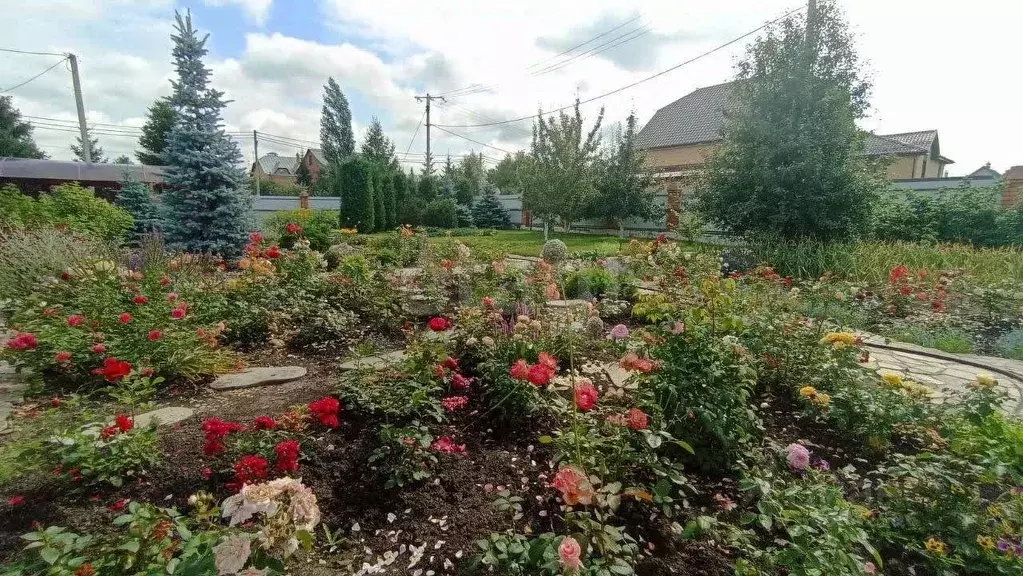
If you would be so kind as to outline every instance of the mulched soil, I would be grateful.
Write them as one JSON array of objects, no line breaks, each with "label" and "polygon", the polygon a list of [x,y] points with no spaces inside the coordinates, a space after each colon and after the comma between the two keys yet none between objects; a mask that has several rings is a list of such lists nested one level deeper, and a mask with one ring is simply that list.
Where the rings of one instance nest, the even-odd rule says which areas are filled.
[{"label": "mulched soil", "polygon": [[[336,551],[330,552],[322,530],[318,531],[316,549],[289,566],[291,575],[355,574],[365,563],[374,564],[388,551],[402,552],[387,568],[386,574],[455,573],[457,565],[475,554],[474,541],[511,528],[520,533],[551,530],[559,508],[547,483],[553,474],[549,451],[535,439],[548,428],[539,422],[527,427],[498,427],[490,415],[471,412],[458,413],[450,424],[434,432],[451,435],[467,445],[468,455],[441,455],[434,478],[402,490],[383,488],[384,481],[366,462],[375,445],[377,423],[343,411],[341,428],[315,437],[304,445],[301,478],[317,494],[325,526],[343,537]],[[202,419],[213,416],[245,423],[262,414],[279,415],[292,405],[304,404],[335,392],[338,375],[336,358],[302,357],[275,348],[250,352],[250,365],[305,365],[309,371],[307,377],[285,384],[215,393],[204,386],[175,388],[173,397],[161,399],[161,405],[189,406],[197,412],[192,418],[161,430],[161,442],[166,458],[145,478],[93,494],[68,492],[66,485],[44,475],[33,475],[2,491],[0,506],[6,508],[0,519],[0,562],[7,560],[23,545],[18,535],[30,530],[34,521],[81,531],[110,532],[110,521],[119,514],[106,506],[123,498],[186,509],[188,496],[201,489],[213,492],[219,499],[229,495],[222,475],[204,479],[203,468],[216,465],[203,455]],[[671,535],[669,524],[631,502],[628,510],[629,532],[640,536],[645,555],[637,569],[640,575],[718,576],[730,573],[731,561],[725,551],[708,541],[679,541]],[[492,506],[496,491],[506,487],[525,499],[522,517],[516,520]],[[28,502],[11,510],[4,505],[15,488]],[[698,479],[701,489],[720,491],[721,479]],[[426,546],[421,559],[411,567],[409,546]],[[693,504],[693,515],[705,513],[713,501]],[[687,517],[675,519],[684,525]]]}]

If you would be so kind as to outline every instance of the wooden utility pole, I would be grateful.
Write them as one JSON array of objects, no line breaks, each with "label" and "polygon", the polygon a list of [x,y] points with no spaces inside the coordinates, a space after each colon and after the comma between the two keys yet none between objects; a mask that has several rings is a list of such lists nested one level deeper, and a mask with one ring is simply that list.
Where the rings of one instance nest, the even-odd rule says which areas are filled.
[{"label": "wooden utility pole", "polygon": [[82,151],[85,163],[92,163],[92,154],[91,143],[86,123],[85,113],[77,60],[76,55],[68,52],[67,57],[70,63],[73,85],[73,89],[76,102],[77,112],[82,142]]},{"label": "wooden utility pole", "polygon": [[418,101],[425,101],[426,105],[425,113],[426,125],[426,139],[427,143],[426,148],[426,165],[425,174],[432,174],[431,136],[430,128],[431,126],[430,116],[431,106],[431,100],[438,100],[446,102],[446,100],[442,97],[431,96],[428,92],[425,96],[417,96],[414,98]]},{"label": "wooden utility pole", "polygon": [[258,141],[258,132],[255,130],[253,130],[254,144],[254,163],[253,174],[255,177],[255,193],[257,197],[260,196],[260,178],[258,173],[254,168],[259,166]]}]

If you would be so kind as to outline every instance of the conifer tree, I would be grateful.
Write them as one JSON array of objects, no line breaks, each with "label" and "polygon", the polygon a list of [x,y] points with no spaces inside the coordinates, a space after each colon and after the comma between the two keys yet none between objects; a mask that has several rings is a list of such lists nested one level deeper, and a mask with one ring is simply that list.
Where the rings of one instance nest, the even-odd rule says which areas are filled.
[{"label": "conifer tree", "polygon": [[336,166],[353,154],[355,150],[355,142],[351,124],[351,113],[349,104],[340,87],[331,76],[325,88],[321,116],[320,140],[324,156],[329,166]]},{"label": "conifer tree", "polygon": [[170,132],[163,155],[167,163],[165,178],[168,187],[163,196],[165,236],[168,248],[199,253],[213,253],[232,258],[240,255],[247,240],[251,199],[245,188],[246,174],[242,168],[243,158],[236,142],[227,138],[221,127],[221,114],[224,107],[223,93],[209,86],[210,72],[201,59],[208,53],[205,44],[208,36],[200,38],[192,25],[190,12],[183,17],[177,11],[173,55],[177,76],[172,82],[173,93],[169,100],[178,118]]},{"label": "conifer tree", "polygon": [[133,235],[136,239],[142,235],[159,230],[161,226],[159,214],[150,189],[147,185],[127,177],[123,182],[116,198],[116,204],[130,213],[134,220]]}]

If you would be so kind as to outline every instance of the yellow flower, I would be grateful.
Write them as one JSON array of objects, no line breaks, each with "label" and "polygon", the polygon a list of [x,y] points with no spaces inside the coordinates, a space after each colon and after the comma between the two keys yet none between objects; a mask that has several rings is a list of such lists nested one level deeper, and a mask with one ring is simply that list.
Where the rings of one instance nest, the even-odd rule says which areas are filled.
[{"label": "yellow flower", "polygon": [[995,378],[988,374],[982,374],[984,373],[976,375],[976,386],[983,388],[993,388],[998,382]]},{"label": "yellow flower", "polygon": [[943,555],[947,553],[948,548],[946,544],[942,541],[938,539],[932,537],[925,542],[925,546],[927,550],[931,552],[939,555]]},{"label": "yellow flower", "polygon": [[817,390],[812,386],[807,386],[800,388],[799,393],[800,397],[808,398],[812,397],[817,394]]},{"label": "yellow flower", "polygon": [[993,538],[989,536],[978,535],[976,540],[977,540],[978,545],[985,549],[990,550],[994,548],[996,544]]},{"label": "yellow flower", "polygon": [[860,513],[860,518],[864,520],[866,520],[870,519],[874,517],[874,511],[869,509],[863,509]]},{"label": "yellow flower", "polygon": [[840,342],[842,347],[854,345],[856,344],[857,336],[850,332],[831,332],[824,336],[821,341],[823,343],[829,343],[837,346]]},{"label": "yellow flower", "polygon": [[901,387],[903,383],[903,379],[902,375],[894,372],[889,371],[885,371],[881,373],[881,377],[884,382],[890,386],[895,387]]},{"label": "yellow flower", "polygon": [[830,394],[823,393],[819,393],[810,399],[814,404],[820,407],[825,407],[829,405],[831,400]]}]

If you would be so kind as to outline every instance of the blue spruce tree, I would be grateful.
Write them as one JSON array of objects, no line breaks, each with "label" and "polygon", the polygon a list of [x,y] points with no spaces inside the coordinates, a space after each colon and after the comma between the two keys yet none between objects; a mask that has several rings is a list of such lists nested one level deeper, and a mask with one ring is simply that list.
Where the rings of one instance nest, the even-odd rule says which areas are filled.
[{"label": "blue spruce tree", "polygon": [[207,53],[205,46],[208,35],[200,39],[192,26],[190,12],[184,18],[176,12],[176,34],[172,35],[175,44],[172,52],[178,79],[172,82],[173,93],[169,100],[177,115],[177,119],[167,138],[167,145],[162,154],[166,167],[165,181],[168,187],[161,198],[164,209],[164,231],[168,248],[198,253],[214,253],[230,258],[240,255],[247,238],[251,200],[244,185],[246,177],[242,168],[243,158],[237,144],[226,137],[221,128],[221,112],[226,104],[222,99],[223,93],[209,86],[210,73],[201,60]]}]

